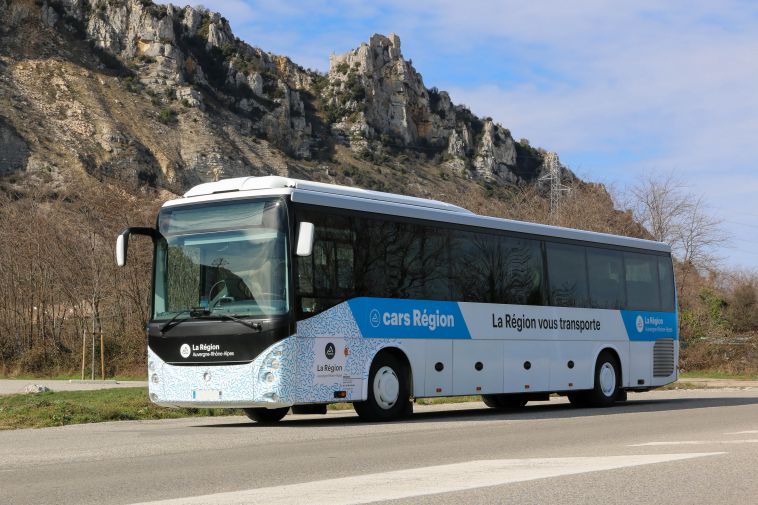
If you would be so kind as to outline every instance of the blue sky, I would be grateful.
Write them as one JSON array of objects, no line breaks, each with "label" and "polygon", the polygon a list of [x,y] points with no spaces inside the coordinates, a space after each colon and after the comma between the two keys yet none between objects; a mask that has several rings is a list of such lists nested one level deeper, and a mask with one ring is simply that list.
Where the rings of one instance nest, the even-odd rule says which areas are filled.
[{"label": "blue sky", "polygon": [[596,0],[539,2],[459,0],[421,1],[395,0],[364,2],[348,0],[285,2],[270,0],[222,0],[203,4],[228,18],[237,37],[268,51],[286,55],[305,67],[327,71],[329,54],[345,52],[368,40],[372,33],[396,33],[401,37],[403,54],[423,76],[426,86],[449,91],[454,102],[467,104],[478,115],[490,116],[511,130],[515,138],[527,137],[533,144],[558,152],[561,160],[583,178],[605,183],[621,190],[647,173],[674,173],[693,193],[704,194],[712,212],[724,220],[724,228],[733,238],[720,252],[727,266],[758,269],[758,2],[733,0],[710,1],[692,0],[613,2]]}]

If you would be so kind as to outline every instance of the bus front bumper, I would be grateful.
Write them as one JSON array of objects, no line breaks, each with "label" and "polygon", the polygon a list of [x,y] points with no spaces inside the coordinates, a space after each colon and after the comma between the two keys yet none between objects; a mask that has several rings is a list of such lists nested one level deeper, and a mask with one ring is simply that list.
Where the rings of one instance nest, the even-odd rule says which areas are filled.
[{"label": "bus front bumper", "polygon": [[243,408],[256,407],[277,408],[291,406],[294,402],[281,398],[279,370],[267,367],[264,359],[257,359],[250,363],[234,365],[200,366],[176,366],[165,363],[154,353],[148,349],[149,391],[150,400],[159,406],[172,407],[205,408]]}]

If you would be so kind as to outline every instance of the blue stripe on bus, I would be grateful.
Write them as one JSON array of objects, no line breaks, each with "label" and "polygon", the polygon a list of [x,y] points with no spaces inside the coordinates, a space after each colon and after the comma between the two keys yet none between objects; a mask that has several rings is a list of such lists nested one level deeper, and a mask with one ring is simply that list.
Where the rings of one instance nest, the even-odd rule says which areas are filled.
[{"label": "blue stripe on bus", "polygon": [[676,312],[627,311],[622,309],[621,313],[628,337],[630,341],[653,341],[660,338],[667,338],[678,339]]},{"label": "blue stripe on bus", "polygon": [[347,302],[364,338],[409,338],[470,339],[471,336],[457,302],[404,299],[370,298],[362,297],[352,299]]}]

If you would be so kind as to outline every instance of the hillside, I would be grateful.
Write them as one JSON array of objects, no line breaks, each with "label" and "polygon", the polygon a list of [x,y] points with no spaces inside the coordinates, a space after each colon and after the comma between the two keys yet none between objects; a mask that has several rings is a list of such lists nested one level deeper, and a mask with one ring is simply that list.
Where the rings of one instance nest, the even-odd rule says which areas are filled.
[{"label": "hillside", "polygon": [[[512,187],[537,180],[542,170],[544,151],[514,141],[509,130],[487,118],[478,118],[463,105],[453,105],[447,92],[426,88],[421,76],[403,56],[399,37],[377,35],[347,54],[332,57],[327,75],[304,69],[286,57],[270,54],[235,38],[226,19],[205,10],[152,4],[144,0],[92,0],[44,1],[0,1],[2,21],[0,134],[3,173],[50,182],[68,171],[84,172],[99,178],[116,178],[134,187],[147,186],[179,192],[196,183],[226,177],[272,173],[301,176],[430,195],[449,194],[462,187],[471,191],[477,182]],[[570,181],[574,175],[563,167],[563,175]]]}]

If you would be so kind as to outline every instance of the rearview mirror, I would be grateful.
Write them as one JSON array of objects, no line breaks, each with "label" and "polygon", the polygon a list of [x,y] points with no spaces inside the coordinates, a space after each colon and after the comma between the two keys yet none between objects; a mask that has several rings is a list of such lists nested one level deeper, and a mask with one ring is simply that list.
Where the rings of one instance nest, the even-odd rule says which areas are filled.
[{"label": "rearview mirror", "polygon": [[307,222],[300,222],[298,236],[296,251],[297,256],[310,256],[312,253],[314,238],[314,233],[315,229],[313,223]]},{"label": "rearview mirror", "polygon": [[154,241],[158,235],[158,233],[154,228],[138,227],[130,227],[123,230],[117,238],[116,245],[116,262],[119,267],[125,266],[126,262],[128,247],[129,235],[145,235],[151,237]]},{"label": "rearview mirror", "polygon": [[128,244],[128,232],[124,232],[117,237],[116,246],[116,262],[119,267],[123,267],[126,263],[126,259]]}]

